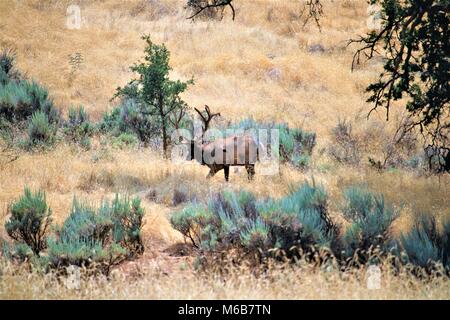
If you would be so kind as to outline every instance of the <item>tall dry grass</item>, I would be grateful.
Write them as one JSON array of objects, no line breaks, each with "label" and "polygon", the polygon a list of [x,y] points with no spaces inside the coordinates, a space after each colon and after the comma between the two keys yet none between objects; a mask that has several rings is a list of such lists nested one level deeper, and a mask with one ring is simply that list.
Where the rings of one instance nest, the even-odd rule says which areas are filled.
[{"label": "tall dry grass", "polygon": [[398,300],[431,299],[448,299],[450,288],[449,280],[443,277],[421,280],[410,276],[408,272],[402,271],[398,274],[393,274],[388,267],[381,267],[380,289],[368,286],[370,279],[370,271],[363,269],[358,271],[344,272],[316,269],[307,264],[295,266],[273,266],[263,275],[255,276],[253,271],[247,267],[230,268],[226,276],[222,276],[217,272],[198,273],[191,270],[190,266],[184,263],[177,264],[170,272],[156,263],[149,263],[131,278],[119,272],[114,272],[110,279],[99,277],[82,278],[79,288],[71,289],[66,284],[64,277],[59,278],[50,274],[44,276],[24,270],[19,270],[1,261],[2,281],[0,281],[0,299],[205,299],[209,300],[226,299],[358,299],[394,299]]},{"label": "tall dry grass", "polygon": [[[324,152],[330,142],[330,129],[341,119],[351,119],[360,129],[384,118],[381,112],[366,120],[369,105],[365,101],[364,87],[377,76],[381,63],[376,61],[362,66],[352,73],[350,69],[352,49],[346,46],[346,40],[366,31],[366,0],[324,1],[325,16],[322,21],[322,33],[312,23],[303,28],[299,19],[300,1],[235,1],[238,13],[234,23],[227,16],[221,21],[187,21],[182,0],[77,1],[82,10],[83,23],[81,30],[70,30],[65,27],[68,0],[1,0],[0,5],[0,46],[17,48],[19,69],[48,87],[57,104],[65,112],[71,104],[83,104],[95,121],[114,105],[110,100],[117,86],[126,84],[132,76],[128,67],[142,56],[144,43],[139,36],[149,33],[154,41],[166,43],[171,52],[172,77],[186,79],[195,76],[195,84],[183,95],[189,105],[198,107],[207,104],[228,119],[236,120],[248,117],[270,121],[283,121],[318,133],[318,143],[311,168],[305,172],[283,165],[276,176],[256,176],[255,181],[248,183],[245,172],[230,172],[231,183],[226,184],[221,173],[210,180],[205,180],[208,169],[195,164],[176,165],[162,159],[158,152],[150,150],[117,150],[95,141],[91,150],[84,152],[64,144],[44,153],[26,153],[0,171],[0,237],[7,238],[4,227],[8,205],[22,193],[24,186],[45,190],[57,224],[61,223],[69,213],[72,198],[76,196],[95,204],[117,192],[141,195],[146,212],[144,238],[161,243],[159,248],[149,246],[145,250],[156,255],[137,263],[145,269],[139,279],[131,282],[118,273],[111,281],[91,280],[84,282],[80,291],[71,291],[55,279],[25,272],[13,272],[10,266],[1,261],[0,298],[274,298],[376,298],[408,299],[421,298],[450,298],[449,282],[442,278],[426,283],[404,274],[397,276],[385,272],[382,290],[366,290],[363,273],[349,274],[311,270],[306,266],[296,269],[276,269],[271,278],[255,278],[249,270],[233,272],[225,282],[214,274],[197,275],[186,262],[176,263],[168,273],[166,267],[174,260],[163,253],[164,249],[179,242],[182,236],[170,227],[167,217],[173,209],[172,197],[175,189],[182,187],[193,197],[204,198],[222,188],[247,189],[259,196],[283,197],[291,187],[313,178],[329,191],[331,215],[338,220],[342,219],[339,210],[343,186],[366,183],[374,191],[382,192],[402,213],[393,230],[399,233],[408,229],[415,212],[428,212],[448,217],[450,213],[450,179],[447,174],[440,179],[402,170],[379,173],[369,168],[351,168],[334,163]],[[84,60],[72,76],[69,56],[80,52]],[[148,197],[150,189],[159,191],[157,201]],[[321,45],[325,52],[311,52],[314,45]],[[269,71],[279,70],[279,78],[269,77]],[[389,123],[386,130],[392,130],[393,124]]]},{"label": "tall dry grass", "polygon": [[[237,119],[250,116],[262,120],[286,121],[293,125],[300,125],[318,132],[320,141],[328,136],[328,129],[334,125],[339,117],[353,117],[368,110],[363,89],[378,73],[373,65],[368,65],[352,73],[350,69],[352,49],[345,46],[347,40],[366,31],[365,25],[367,4],[363,1],[324,1],[326,14],[322,22],[322,33],[312,23],[303,28],[299,15],[302,1],[241,1],[237,3],[238,14],[235,23],[226,18],[221,21],[198,21],[194,23],[185,19],[187,14],[183,8],[183,1],[167,0],[144,1],[134,0],[125,2],[116,0],[97,1],[79,1],[83,21],[81,29],[70,30],[65,27],[68,1],[20,1],[6,0],[1,3],[2,34],[0,38],[0,46],[17,47],[19,68],[49,87],[57,103],[65,110],[72,104],[82,103],[95,119],[99,119],[103,112],[111,108],[110,100],[117,86],[127,83],[132,76],[128,67],[142,56],[144,42],[139,39],[143,33],[150,34],[155,43],[165,42],[170,51],[174,77],[186,79],[195,76],[196,84],[185,95],[186,100],[192,107],[207,104],[220,111],[226,118]],[[82,53],[84,60],[74,78],[70,78],[69,54]],[[280,79],[271,79],[266,75],[275,68],[281,71]],[[309,52],[312,45],[321,45],[326,52]]]}]

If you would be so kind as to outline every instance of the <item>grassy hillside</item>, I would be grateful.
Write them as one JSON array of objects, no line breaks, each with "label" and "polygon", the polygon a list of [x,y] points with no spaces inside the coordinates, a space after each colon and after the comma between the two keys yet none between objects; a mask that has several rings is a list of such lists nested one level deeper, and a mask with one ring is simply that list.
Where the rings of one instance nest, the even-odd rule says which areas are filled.
[{"label": "grassy hillside", "polygon": [[[213,274],[200,278],[191,271],[191,258],[173,256],[166,249],[181,242],[182,236],[170,226],[168,215],[173,209],[173,190],[182,189],[190,196],[200,198],[225,188],[250,190],[258,196],[282,197],[293,187],[312,177],[325,186],[330,195],[331,215],[338,221],[344,221],[339,211],[343,186],[364,183],[375,192],[381,192],[401,213],[393,228],[396,234],[409,229],[413,217],[418,211],[437,215],[440,220],[450,217],[450,178],[447,174],[439,178],[401,169],[379,172],[365,164],[356,168],[340,164],[330,158],[327,151],[332,141],[331,130],[341,119],[352,121],[355,132],[382,131],[387,134],[365,141],[370,151],[379,152],[382,141],[392,133],[403,108],[400,101],[390,123],[385,123],[382,111],[366,120],[370,105],[366,102],[365,87],[376,78],[382,66],[379,60],[363,65],[352,73],[350,67],[354,47],[347,47],[347,40],[366,31],[367,5],[365,0],[325,0],[321,33],[312,21],[303,28],[299,15],[301,4],[297,1],[260,0],[256,1],[236,1],[237,16],[234,23],[228,15],[221,21],[189,21],[181,0],[104,0],[100,1],[80,0],[82,27],[78,31],[66,28],[66,8],[73,1],[59,0],[1,0],[0,5],[0,47],[16,48],[19,69],[48,88],[57,105],[65,114],[71,105],[83,104],[93,120],[100,120],[104,112],[112,109],[116,101],[110,101],[117,87],[125,85],[132,77],[129,67],[143,56],[144,43],[139,36],[150,33],[153,42],[166,44],[171,53],[172,77],[185,80],[194,77],[195,83],[182,96],[191,107],[210,106],[227,120],[240,120],[251,116],[257,120],[283,122],[317,133],[318,142],[309,170],[301,171],[283,164],[277,177],[256,175],[255,181],[249,182],[243,171],[231,173],[231,182],[226,184],[221,173],[206,182],[207,168],[194,163],[179,165],[163,160],[158,151],[143,148],[128,150],[111,148],[101,137],[94,140],[90,151],[81,151],[72,145],[64,144],[43,153],[22,153],[19,159],[0,170],[0,238],[8,237],[3,227],[8,205],[21,194],[25,185],[45,191],[57,223],[62,223],[69,212],[74,194],[95,204],[119,191],[140,195],[147,213],[144,235],[147,252],[141,260],[126,265],[124,274],[140,281],[131,284],[119,274],[112,282],[102,282],[99,290],[88,280],[81,291],[72,292],[59,284],[36,278],[35,290],[29,292],[27,273],[16,273],[4,266],[5,274],[0,281],[0,298],[72,297],[109,298],[295,298],[449,298],[450,283],[442,278],[431,284],[425,284],[416,279],[388,274],[384,279],[385,290],[372,291],[365,288],[364,274],[350,274],[343,278],[337,273],[326,273],[308,268],[294,271],[276,270],[273,279],[255,279],[248,270],[234,272],[225,287]],[[82,61],[74,70],[70,57],[81,53]],[[157,190],[158,202],[148,198],[149,190]]]}]

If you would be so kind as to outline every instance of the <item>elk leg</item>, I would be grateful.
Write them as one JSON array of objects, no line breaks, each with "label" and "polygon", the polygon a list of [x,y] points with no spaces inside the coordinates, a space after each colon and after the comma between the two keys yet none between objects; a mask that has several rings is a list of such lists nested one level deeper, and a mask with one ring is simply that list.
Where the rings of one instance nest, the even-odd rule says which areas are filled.
[{"label": "elk leg", "polygon": [[249,180],[253,180],[253,177],[255,173],[254,164],[250,164],[245,166],[246,169],[248,174],[248,178]]},{"label": "elk leg", "polygon": [[209,173],[208,174],[206,178],[208,179],[214,176],[216,172],[213,168],[211,168]]},{"label": "elk leg", "polygon": [[230,166],[226,165],[228,166],[224,166],[224,173],[225,179],[228,183],[229,179],[229,174]]}]

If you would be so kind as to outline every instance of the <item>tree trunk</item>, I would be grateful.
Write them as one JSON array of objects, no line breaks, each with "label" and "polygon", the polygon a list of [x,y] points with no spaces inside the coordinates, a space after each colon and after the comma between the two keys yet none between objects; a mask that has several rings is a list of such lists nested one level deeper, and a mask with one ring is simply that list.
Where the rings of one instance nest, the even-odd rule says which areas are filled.
[{"label": "tree trunk", "polygon": [[166,125],[166,121],[164,115],[162,115],[162,127],[163,145],[163,155],[166,160],[168,158],[167,151],[168,146],[167,139]]},{"label": "tree trunk", "polygon": [[168,158],[167,151],[168,147],[167,134],[167,130],[166,125],[167,127],[166,118],[164,112],[163,99],[161,94],[160,93],[158,101],[162,127],[163,150],[163,156],[166,160]]}]

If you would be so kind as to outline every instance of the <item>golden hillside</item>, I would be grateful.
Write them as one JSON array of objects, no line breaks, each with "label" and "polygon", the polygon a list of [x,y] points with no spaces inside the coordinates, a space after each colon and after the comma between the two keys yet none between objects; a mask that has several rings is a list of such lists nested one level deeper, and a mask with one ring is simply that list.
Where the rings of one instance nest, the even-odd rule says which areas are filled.
[{"label": "golden hillside", "polygon": [[[226,184],[221,173],[206,182],[207,169],[197,164],[178,165],[162,159],[159,153],[151,149],[121,150],[106,147],[101,138],[94,141],[91,151],[82,151],[67,143],[44,153],[23,153],[18,160],[0,170],[0,237],[7,238],[3,226],[8,205],[21,194],[25,185],[45,190],[58,224],[68,215],[74,194],[95,204],[119,191],[142,196],[146,211],[145,240],[149,246],[142,266],[131,265],[147,277],[136,286],[130,286],[127,279],[118,278],[108,283],[87,284],[79,293],[70,292],[59,284],[36,278],[36,291],[27,291],[27,274],[16,275],[11,270],[0,283],[0,298],[34,298],[44,291],[47,298],[109,297],[120,298],[333,298],[340,294],[344,298],[448,298],[449,280],[425,285],[418,280],[386,275],[386,290],[376,292],[364,289],[358,276],[342,279],[337,272],[324,276],[322,271],[306,270],[305,275],[281,270],[275,271],[276,285],[269,279],[254,279],[249,272],[237,272],[224,287],[213,274],[201,279],[186,269],[190,261],[169,256],[165,250],[183,239],[171,226],[167,217],[174,208],[172,201],[174,189],[184,186],[191,195],[204,197],[217,190],[246,188],[259,196],[282,197],[295,185],[312,178],[324,184],[330,195],[332,215],[340,222],[339,203],[343,186],[365,182],[373,191],[381,192],[400,210],[401,216],[395,223],[395,234],[408,229],[414,212],[436,213],[440,218],[450,217],[450,178],[421,175],[405,170],[376,171],[366,166],[355,168],[340,165],[328,157],[331,129],[342,119],[352,120],[356,131],[381,127],[390,134],[403,108],[400,101],[391,122],[385,123],[385,114],[381,111],[367,120],[370,104],[366,103],[365,87],[377,77],[382,67],[380,60],[361,65],[352,73],[351,64],[355,47],[347,46],[348,39],[367,33],[367,4],[365,0],[325,0],[321,30],[311,21],[304,28],[300,16],[301,2],[293,0],[236,0],[236,21],[226,14],[222,21],[206,20],[188,21],[183,0],[75,0],[81,9],[82,23],[80,30],[66,27],[68,0],[1,0],[0,5],[0,47],[16,48],[19,69],[48,88],[58,107],[66,112],[71,105],[83,104],[93,120],[99,120],[105,111],[111,110],[115,102],[110,100],[118,86],[124,86],[133,76],[128,67],[143,57],[144,42],[140,36],[148,33],[154,42],[166,44],[171,54],[172,77],[185,80],[194,77],[194,84],[182,96],[191,107],[210,106],[228,120],[237,120],[252,117],[258,120],[282,122],[316,132],[318,140],[310,169],[303,172],[284,164],[279,176],[258,176],[250,183],[243,172],[231,172],[231,183]],[[148,190],[160,189],[161,199],[155,203],[147,198]],[[79,53],[83,60],[75,70],[71,63],[71,57]],[[373,149],[377,150],[379,141],[373,140]],[[173,278],[165,276],[168,272],[174,274]]]}]

